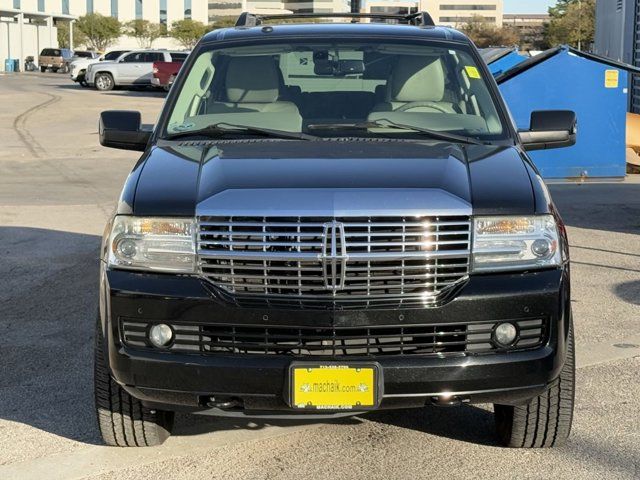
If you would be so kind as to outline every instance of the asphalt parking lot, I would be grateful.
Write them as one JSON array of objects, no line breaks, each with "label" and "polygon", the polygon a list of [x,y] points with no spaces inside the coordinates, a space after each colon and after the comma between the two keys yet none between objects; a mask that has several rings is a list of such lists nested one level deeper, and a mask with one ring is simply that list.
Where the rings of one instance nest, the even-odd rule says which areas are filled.
[{"label": "asphalt parking lot", "polygon": [[178,416],[175,434],[161,448],[123,449],[102,447],[94,418],[92,386],[92,339],[97,299],[99,238],[126,176],[137,157],[136,153],[104,149],[97,142],[97,117],[105,109],[141,109],[144,123],[153,123],[163,103],[163,94],[150,91],[118,91],[103,93],[77,87],[65,75],[35,74],[0,75],[0,344],[0,479],[148,478],[293,479],[551,478],[640,479],[640,178],[631,178],[623,183],[552,185],[553,196],[568,226],[572,248],[573,301],[578,354],[577,399],[573,434],[567,446],[553,450],[531,451],[502,449],[494,442],[491,406],[437,408],[381,413],[326,423],[262,422]]}]

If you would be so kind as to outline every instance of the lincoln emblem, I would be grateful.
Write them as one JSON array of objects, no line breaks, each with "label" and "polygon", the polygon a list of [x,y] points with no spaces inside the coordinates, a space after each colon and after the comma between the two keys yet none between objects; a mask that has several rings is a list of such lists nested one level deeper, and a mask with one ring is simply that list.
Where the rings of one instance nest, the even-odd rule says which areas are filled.
[{"label": "lincoln emblem", "polygon": [[344,224],[340,222],[334,221],[333,222],[324,224],[324,228],[322,240],[322,250],[319,256],[322,266],[325,289],[335,292],[344,288],[348,256],[346,249]]}]

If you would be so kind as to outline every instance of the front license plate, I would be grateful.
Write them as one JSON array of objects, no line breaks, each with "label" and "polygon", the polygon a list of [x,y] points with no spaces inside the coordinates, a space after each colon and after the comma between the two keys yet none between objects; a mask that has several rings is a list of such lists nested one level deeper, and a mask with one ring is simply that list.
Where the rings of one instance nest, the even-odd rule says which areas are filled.
[{"label": "front license plate", "polygon": [[292,364],[290,368],[290,403],[293,408],[300,409],[345,410],[365,410],[377,407],[380,396],[379,390],[381,383],[379,376],[379,366],[375,364],[350,365],[332,364]]}]

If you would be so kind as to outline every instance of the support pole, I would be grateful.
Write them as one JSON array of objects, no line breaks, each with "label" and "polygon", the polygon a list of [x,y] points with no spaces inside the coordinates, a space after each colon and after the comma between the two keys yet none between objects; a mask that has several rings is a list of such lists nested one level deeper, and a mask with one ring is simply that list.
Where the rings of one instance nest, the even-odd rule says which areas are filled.
[{"label": "support pole", "polygon": [[19,49],[18,67],[20,71],[23,71],[24,51],[24,14],[19,12],[18,17],[19,39],[19,46],[18,51]]},{"label": "support pole", "polygon": [[72,51],[74,49],[73,34],[74,20],[71,20],[69,23],[69,47]]},{"label": "support pole", "polygon": [[48,47],[53,47],[53,19],[50,15],[47,18],[47,23],[49,39],[49,43]]}]

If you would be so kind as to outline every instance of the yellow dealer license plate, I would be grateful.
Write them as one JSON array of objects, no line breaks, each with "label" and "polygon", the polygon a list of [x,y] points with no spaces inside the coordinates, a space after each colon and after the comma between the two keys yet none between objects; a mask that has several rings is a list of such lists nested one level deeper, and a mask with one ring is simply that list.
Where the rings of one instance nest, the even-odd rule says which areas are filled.
[{"label": "yellow dealer license plate", "polygon": [[380,390],[381,383],[379,365],[370,363],[354,365],[334,364],[315,364],[295,363],[290,366],[290,403],[293,408],[300,409],[345,410],[369,410],[377,407],[381,395]]}]

